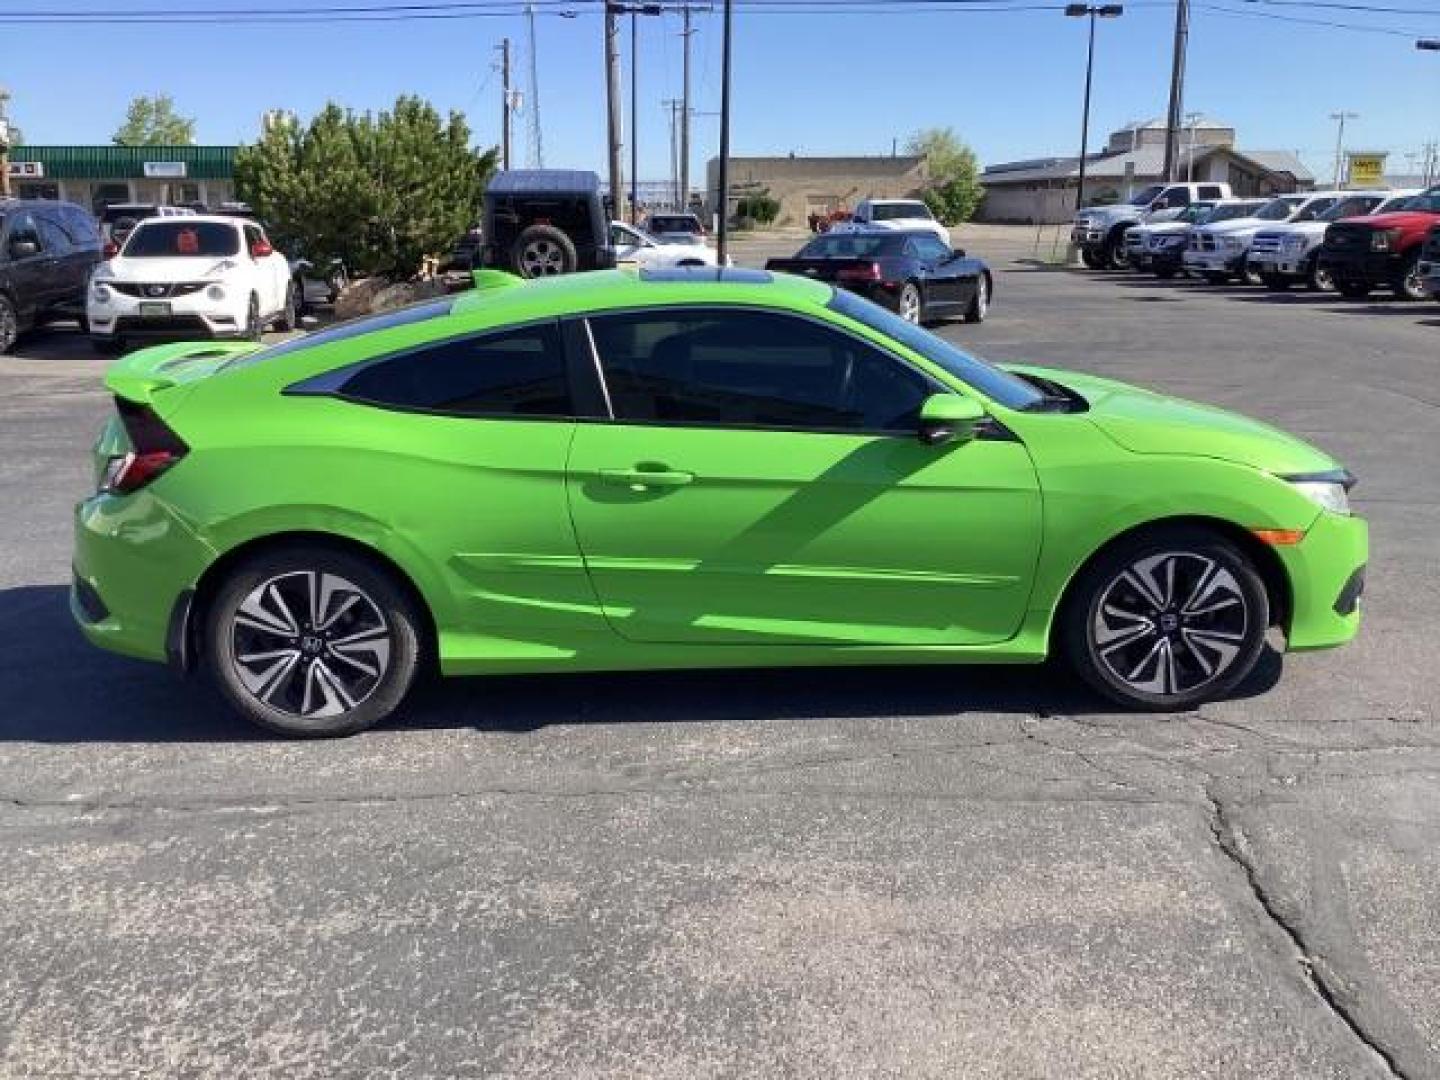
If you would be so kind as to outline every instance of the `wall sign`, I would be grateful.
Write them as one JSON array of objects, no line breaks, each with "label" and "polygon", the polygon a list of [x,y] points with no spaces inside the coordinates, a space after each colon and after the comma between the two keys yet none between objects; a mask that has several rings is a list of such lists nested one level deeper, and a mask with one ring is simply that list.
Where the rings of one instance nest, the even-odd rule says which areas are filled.
[{"label": "wall sign", "polygon": [[147,161],[143,163],[143,173],[146,178],[167,179],[179,179],[187,177],[187,169],[186,162]]},{"label": "wall sign", "polygon": [[1386,153],[1372,153],[1348,152],[1348,185],[1357,188],[1383,187]]},{"label": "wall sign", "polygon": [[11,161],[8,168],[9,177],[20,179],[39,179],[44,177],[43,162]]}]

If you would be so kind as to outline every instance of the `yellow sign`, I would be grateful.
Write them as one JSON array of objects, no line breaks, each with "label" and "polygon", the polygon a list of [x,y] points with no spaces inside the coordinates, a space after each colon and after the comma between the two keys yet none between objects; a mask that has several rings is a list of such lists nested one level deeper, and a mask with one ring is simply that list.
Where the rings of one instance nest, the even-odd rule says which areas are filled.
[{"label": "yellow sign", "polygon": [[1350,153],[1348,157],[1348,186],[1355,188],[1364,188],[1377,187],[1383,185],[1386,155],[1382,153]]}]

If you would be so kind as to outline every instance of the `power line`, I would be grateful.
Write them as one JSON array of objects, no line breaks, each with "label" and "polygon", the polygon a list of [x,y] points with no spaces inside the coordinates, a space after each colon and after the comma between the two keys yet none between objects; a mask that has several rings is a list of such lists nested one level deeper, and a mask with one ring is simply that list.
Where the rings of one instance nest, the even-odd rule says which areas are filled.
[{"label": "power line", "polygon": [[1307,18],[1251,9],[1239,9],[1224,7],[1208,3],[1200,3],[1195,6],[1211,13],[1227,17],[1250,18],[1257,18],[1319,27],[1403,37],[1414,37],[1418,35],[1418,31],[1364,24],[1345,23],[1328,20]]}]

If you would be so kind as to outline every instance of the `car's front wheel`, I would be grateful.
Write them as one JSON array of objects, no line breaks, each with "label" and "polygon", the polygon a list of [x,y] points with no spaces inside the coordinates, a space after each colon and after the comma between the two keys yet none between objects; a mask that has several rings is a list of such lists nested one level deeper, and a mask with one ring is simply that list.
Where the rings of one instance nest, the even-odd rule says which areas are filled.
[{"label": "car's front wheel", "polygon": [[203,630],[207,662],[219,691],[238,712],[259,725],[291,736],[335,736],[356,733],[384,720],[398,708],[418,675],[421,653],[420,620],[413,601],[389,574],[365,558],[319,546],[296,546],[248,558],[227,575],[207,604]]},{"label": "car's front wheel", "polygon": [[1392,281],[1392,289],[1399,298],[1410,301],[1421,301],[1427,297],[1427,291],[1419,267],[1419,252],[1415,251],[1407,259]]},{"label": "car's front wheel", "polygon": [[1223,536],[1200,528],[1176,527],[1139,534],[1114,546],[1083,571],[1069,595],[1061,626],[1066,654],[1081,676],[1100,693],[1126,707],[1148,710],[1186,710],[1229,693],[1250,674],[1260,656],[1270,619],[1266,588],[1250,558]]},{"label": "car's front wheel", "polygon": [[901,318],[910,323],[918,325],[922,320],[923,300],[919,288],[914,282],[906,282],[901,289],[897,304],[897,311]]},{"label": "car's front wheel", "polygon": [[977,279],[975,293],[964,317],[967,323],[982,323],[988,314],[991,296],[991,286],[989,277],[982,272]]}]

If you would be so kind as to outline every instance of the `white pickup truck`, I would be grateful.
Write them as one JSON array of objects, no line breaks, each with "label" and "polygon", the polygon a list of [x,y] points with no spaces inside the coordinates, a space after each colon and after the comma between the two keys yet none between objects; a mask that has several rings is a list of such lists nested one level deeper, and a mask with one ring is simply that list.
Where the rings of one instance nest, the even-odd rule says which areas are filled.
[{"label": "white pickup truck", "polygon": [[883,199],[873,198],[861,201],[856,207],[850,221],[835,226],[832,231],[845,232],[879,229],[908,231],[923,230],[930,231],[949,248],[952,243],[949,230],[935,218],[928,206],[919,199]]},{"label": "white pickup truck", "polygon": [[1202,276],[1209,284],[1223,284],[1234,278],[1247,281],[1250,273],[1247,263],[1252,240],[1261,230],[1281,224],[1314,220],[1347,193],[1338,191],[1278,195],[1266,203],[1250,217],[1201,226],[1191,232],[1189,246],[1183,256],[1184,268],[1192,274]]},{"label": "white pickup truck", "polygon": [[1087,207],[1076,214],[1072,229],[1072,243],[1078,247],[1085,265],[1093,269],[1121,269],[1125,264],[1125,233],[1132,226],[1172,220],[1180,216],[1191,203],[1231,198],[1229,184],[1209,182],[1149,185],[1126,202],[1112,205]]},{"label": "white pickup truck", "polygon": [[1253,238],[1248,255],[1248,268],[1270,290],[1282,290],[1297,282],[1306,282],[1312,290],[1324,290],[1332,287],[1328,271],[1318,265],[1318,257],[1329,223],[1345,218],[1387,213],[1398,209],[1421,191],[1414,189],[1403,191],[1360,191],[1350,192],[1312,220],[1296,222],[1258,231]]}]

